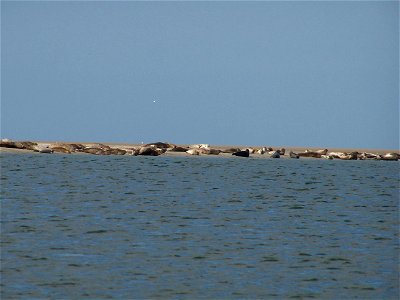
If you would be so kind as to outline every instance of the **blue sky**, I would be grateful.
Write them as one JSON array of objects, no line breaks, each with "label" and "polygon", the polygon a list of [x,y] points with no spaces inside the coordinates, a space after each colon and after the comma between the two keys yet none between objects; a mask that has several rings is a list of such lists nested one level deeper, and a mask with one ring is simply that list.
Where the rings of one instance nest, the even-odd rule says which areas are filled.
[{"label": "blue sky", "polygon": [[210,144],[390,148],[399,148],[399,5],[397,1],[375,2],[362,1],[346,2],[143,2],[15,2],[1,1],[1,136],[13,139],[116,142],[167,141],[175,143],[206,143]]}]

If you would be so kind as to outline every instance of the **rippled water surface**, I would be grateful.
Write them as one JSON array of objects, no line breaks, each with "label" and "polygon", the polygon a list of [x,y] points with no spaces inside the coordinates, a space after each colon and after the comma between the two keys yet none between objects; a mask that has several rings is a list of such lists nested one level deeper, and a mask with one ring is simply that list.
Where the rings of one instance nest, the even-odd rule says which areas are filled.
[{"label": "rippled water surface", "polygon": [[397,162],[373,161],[344,161],[191,157],[151,157],[11,154],[3,153],[1,157],[1,219],[2,263],[1,298],[65,298],[69,299],[100,298],[175,298],[179,299],[208,298],[324,298],[397,299],[399,295],[398,261],[399,257],[399,166]]}]

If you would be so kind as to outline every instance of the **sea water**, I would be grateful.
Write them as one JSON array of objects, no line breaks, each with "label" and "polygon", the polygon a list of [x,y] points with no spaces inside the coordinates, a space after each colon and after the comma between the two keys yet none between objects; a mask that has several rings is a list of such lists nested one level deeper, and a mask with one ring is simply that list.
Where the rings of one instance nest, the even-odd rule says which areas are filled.
[{"label": "sea water", "polygon": [[351,298],[370,299],[399,299],[399,163],[383,161],[334,161],[311,159],[273,159],[201,157],[153,157],[23,154],[1,153],[1,299],[39,298],[66,299],[100,299],[107,298],[130,299],[166,298],[181,299],[205,298],[209,299],[302,298],[335,299]]}]

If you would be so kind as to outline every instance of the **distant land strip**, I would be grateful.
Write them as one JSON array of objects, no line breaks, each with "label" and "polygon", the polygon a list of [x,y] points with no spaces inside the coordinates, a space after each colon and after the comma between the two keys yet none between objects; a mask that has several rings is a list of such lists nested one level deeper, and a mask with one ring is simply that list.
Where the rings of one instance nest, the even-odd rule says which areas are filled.
[{"label": "distant land strip", "polygon": [[350,160],[375,160],[398,161],[400,155],[398,150],[338,148],[331,149],[311,147],[283,147],[261,146],[227,146],[203,144],[174,144],[166,142],[158,142],[143,144],[108,143],[80,142],[50,142],[28,141],[16,141],[8,139],[1,139],[0,144],[0,148],[2,152],[30,152],[46,154],[80,154],[105,155],[157,156],[161,155],[174,156],[197,156],[201,155],[230,157],[234,156],[239,157],[272,158],[291,158],[293,159],[306,158]]}]

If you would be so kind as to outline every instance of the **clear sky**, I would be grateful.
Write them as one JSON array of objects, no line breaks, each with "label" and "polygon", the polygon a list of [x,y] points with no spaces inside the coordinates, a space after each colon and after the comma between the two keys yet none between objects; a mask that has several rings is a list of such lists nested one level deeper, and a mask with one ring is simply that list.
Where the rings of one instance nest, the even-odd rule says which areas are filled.
[{"label": "clear sky", "polygon": [[399,148],[399,5],[398,1],[304,2],[81,2],[15,2],[1,1],[1,137],[10,139],[116,142],[144,142],[167,141],[174,143],[207,143],[211,144],[391,148]]}]

